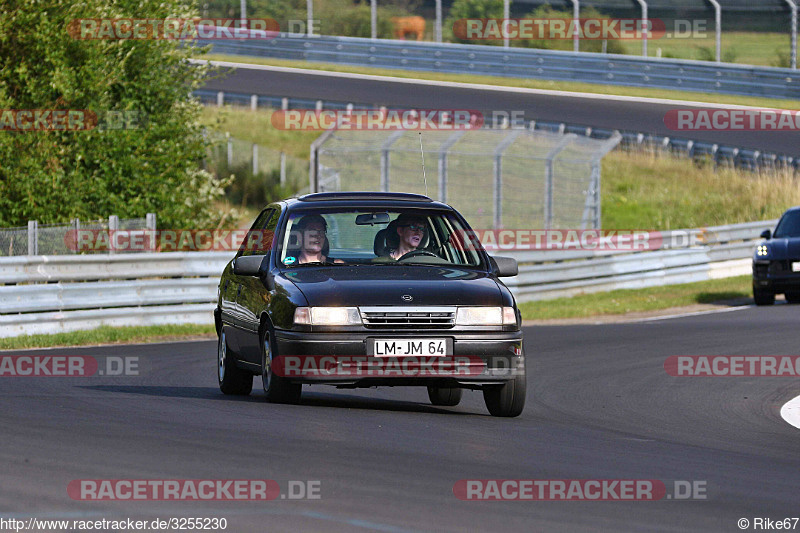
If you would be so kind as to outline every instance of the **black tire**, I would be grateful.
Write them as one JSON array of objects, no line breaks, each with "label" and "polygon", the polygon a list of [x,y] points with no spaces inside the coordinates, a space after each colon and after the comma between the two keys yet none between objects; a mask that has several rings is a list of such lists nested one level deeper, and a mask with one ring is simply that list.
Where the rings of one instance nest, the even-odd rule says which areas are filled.
[{"label": "black tire", "polygon": [[772,291],[761,290],[754,287],[753,292],[755,304],[758,306],[763,306],[770,305],[774,304],[775,299],[775,295]]},{"label": "black tire", "polygon": [[483,388],[484,400],[487,408],[492,416],[501,417],[515,417],[521,414],[524,408],[526,396],[526,377],[524,366],[520,366],[520,374],[516,376],[511,380],[502,385],[488,385]]},{"label": "black tire", "polygon": [[298,404],[300,400],[302,391],[302,384],[292,383],[285,378],[274,374],[271,363],[277,355],[275,344],[270,328],[266,326],[262,328],[260,336],[262,361],[261,365],[262,375],[262,384],[267,400],[272,403]]},{"label": "black tire", "polygon": [[786,301],[790,304],[796,304],[800,303],[800,292],[786,292],[784,296],[785,296]]},{"label": "black tire", "polygon": [[253,384],[253,374],[237,367],[235,361],[234,353],[230,352],[228,347],[224,328],[222,328],[219,334],[218,343],[218,379],[220,390],[227,395],[241,395],[245,396],[250,394]]},{"label": "black tire", "polygon": [[432,405],[441,406],[455,406],[459,404],[462,398],[463,390],[464,389],[452,387],[436,387],[428,386],[427,388],[430,401]]}]

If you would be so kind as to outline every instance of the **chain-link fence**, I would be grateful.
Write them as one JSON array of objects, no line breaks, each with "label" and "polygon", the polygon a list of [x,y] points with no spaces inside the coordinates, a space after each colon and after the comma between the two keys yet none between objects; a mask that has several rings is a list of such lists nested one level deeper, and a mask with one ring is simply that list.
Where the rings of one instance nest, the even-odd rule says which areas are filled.
[{"label": "chain-link fence", "polygon": [[600,196],[600,167],[602,157],[621,141],[620,134],[601,140],[573,134],[561,134],[529,129],[483,129],[463,131],[430,131],[422,134],[425,160],[426,179],[423,174],[419,132],[411,131],[376,132],[372,131],[329,131],[312,146],[311,190],[320,191],[332,190],[351,191],[362,190],[411,192],[424,194],[454,206],[477,228],[600,228],[601,215]]},{"label": "chain-link fence", "polygon": [[220,163],[224,163],[228,170],[237,169],[245,169],[253,175],[278,176],[281,185],[297,183],[304,179],[306,167],[306,161],[266,146],[234,138],[227,134],[216,132],[207,132],[206,134],[211,143],[207,163],[216,168]]},{"label": "chain-link fence", "polygon": [[[113,215],[103,220],[85,221],[75,218],[68,224],[40,224],[36,221],[29,221],[27,227],[0,228],[0,256],[49,255],[66,255],[82,253],[109,253],[106,247],[98,247],[90,243],[85,246],[77,242],[78,236],[95,237],[101,235],[107,236],[115,231],[124,230],[156,230],[156,215],[151,213],[144,218],[120,219]],[[132,248],[125,252],[132,252],[138,251]]]}]

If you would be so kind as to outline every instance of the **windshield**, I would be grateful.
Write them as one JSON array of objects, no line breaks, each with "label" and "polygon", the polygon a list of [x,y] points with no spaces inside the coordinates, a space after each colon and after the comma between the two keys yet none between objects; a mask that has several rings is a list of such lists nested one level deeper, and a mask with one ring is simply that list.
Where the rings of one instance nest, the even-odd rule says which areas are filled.
[{"label": "windshield", "polygon": [[775,238],[800,237],[800,211],[792,211],[787,213],[782,217],[777,226],[774,235]]},{"label": "windshield", "polygon": [[485,268],[479,246],[465,243],[464,237],[470,234],[469,228],[464,226],[455,214],[447,211],[350,209],[346,210],[318,210],[291,213],[280,240],[281,253],[279,261],[286,268],[297,268],[306,265],[383,265],[387,266],[418,265],[453,265]]}]

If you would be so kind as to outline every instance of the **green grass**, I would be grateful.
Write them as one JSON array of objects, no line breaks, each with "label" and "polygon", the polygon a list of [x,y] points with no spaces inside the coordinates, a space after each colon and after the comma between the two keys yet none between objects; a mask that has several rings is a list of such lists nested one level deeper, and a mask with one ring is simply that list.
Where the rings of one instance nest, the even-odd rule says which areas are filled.
[{"label": "green grass", "polygon": [[795,109],[798,105],[796,100],[717,94],[709,92],[700,92],[632,87],[610,85],[490,76],[480,76],[472,74],[453,74],[394,69],[386,69],[315,62],[216,54],[207,54],[199,58],[203,59],[321,70],[325,71],[390,76],[409,79],[419,79],[527,88],[556,90],[625,96],[657,98],[774,108]]},{"label": "green grass", "polygon": [[15,349],[69,346],[80,346],[121,343],[131,343],[160,342],[178,340],[182,337],[213,334],[215,328],[211,325],[203,325],[186,324],[182,325],[167,325],[120,327],[102,326],[97,329],[53,334],[49,335],[41,334],[4,338],[0,338],[0,349],[9,350]]},{"label": "green grass", "polygon": [[524,320],[576,318],[649,311],[699,304],[706,304],[752,296],[750,275],[692,283],[638,289],[628,289],[580,295],[572,297],[521,303],[519,306]]},{"label": "green grass", "polygon": [[[768,66],[779,66],[779,51],[787,56],[790,52],[790,34],[759,32],[723,32],[721,36],[721,59],[725,62],[741,64]],[[702,38],[690,38],[682,39],[666,37],[648,42],[648,53],[649,57],[655,57],[660,47],[663,57],[672,57],[682,59],[707,59],[709,55],[715,58],[715,37],[714,30],[705,31],[706,36]],[[628,54],[641,55],[641,42],[621,41]]]}]

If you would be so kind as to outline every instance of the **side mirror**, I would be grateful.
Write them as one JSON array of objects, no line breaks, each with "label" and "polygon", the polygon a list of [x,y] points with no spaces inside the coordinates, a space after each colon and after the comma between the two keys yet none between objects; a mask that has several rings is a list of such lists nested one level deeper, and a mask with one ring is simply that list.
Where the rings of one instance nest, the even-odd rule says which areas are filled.
[{"label": "side mirror", "polygon": [[249,256],[241,256],[235,259],[233,263],[233,272],[235,275],[254,276],[259,276],[261,265],[267,255],[251,255]]},{"label": "side mirror", "polygon": [[771,235],[771,230],[767,229],[768,230],[764,230],[760,235],[761,238],[769,240],[770,238],[771,240],[772,233]]},{"label": "side mirror", "polygon": [[519,271],[517,260],[510,257],[503,257],[498,256],[494,257],[491,257],[496,267],[498,277],[509,277],[518,275]]}]

